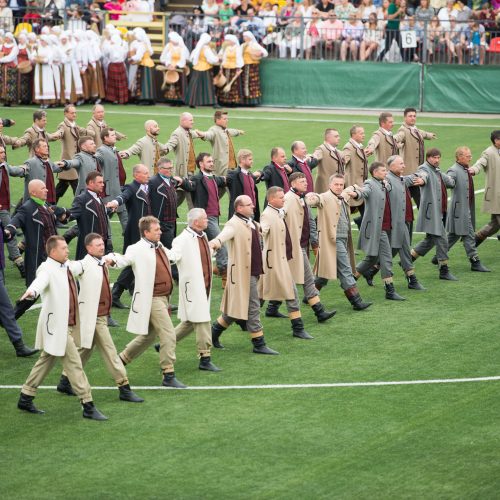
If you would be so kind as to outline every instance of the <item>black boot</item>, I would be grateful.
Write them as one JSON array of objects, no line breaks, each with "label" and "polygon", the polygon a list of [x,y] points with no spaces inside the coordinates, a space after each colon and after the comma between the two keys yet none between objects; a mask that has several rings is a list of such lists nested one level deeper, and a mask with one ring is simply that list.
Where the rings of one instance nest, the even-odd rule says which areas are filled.
[{"label": "black boot", "polygon": [[302,300],[302,302],[304,305],[308,305],[309,304],[308,300],[306,296],[304,296]]},{"label": "black boot", "polygon": [[471,271],[482,272],[490,272],[490,270],[481,264],[481,263],[478,257],[477,256],[469,259],[471,263]]},{"label": "black boot", "polygon": [[44,414],[45,412],[36,408],[33,402],[34,398],[34,396],[25,395],[25,394],[21,392],[18,402],[17,407],[21,410],[36,414]]},{"label": "black boot", "polygon": [[26,275],[25,266],[24,262],[22,260],[20,261],[15,263],[15,265],[17,268],[22,278],[25,279]]},{"label": "black boot", "polygon": [[268,304],[265,314],[266,317],[284,318],[288,317],[283,314],[279,312],[279,308],[282,302],[278,301],[269,301]]},{"label": "black boot", "polygon": [[414,274],[407,276],[408,286],[409,289],[418,290],[427,290],[421,284],[418,280],[415,274]]},{"label": "black boot", "polygon": [[385,298],[389,300],[399,301],[403,301],[406,300],[405,298],[396,293],[395,288],[393,283],[385,283],[384,288],[385,286]]},{"label": "black boot", "polygon": [[129,384],[125,384],[127,385],[120,386],[118,387],[119,391],[119,399],[123,401],[139,403],[144,402],[144,399],[136,395],[131,389]]},{"label": "black boot", "polygon": [[94,420],[103,421],[107,420],[109,419],[105,416],[97,409],[92,401],[86,403],[82,403],[83,411],[82,417]]},{"label": "black boot", "polygon": [[313,339],[314,337],[309,334],[309,333],[305,331],[304,326],[304,324],[302,318],[296,318],[291,320],[292,329],[292,333],[293,337],[295,337],[303,339]]},{"label": "black boot", "polygon": [[431,263],[434,265],[438,265],[439,264],[437,256],[436,255],[431,259]]},{"label": "black boot", "polygon": [[124,289],[121,285],[120,285],[116,283],[113,285],[112,292],[112,303],[113,307],[115,307],[119,309],[128,309],[128,307],[122,303],[120,299]]},{"label": "black boot", "polygon": [[280,353],[268,347],[265,342],[264,336],[262,335],[263,336],[253,338],[251,339],[253,346],[253,352],[259,354],[277,355]]},{"label": "black boot", "polygon": [[76,396],[76,395],[73,390],[70,382],[67,376],[63,375],[62,374],[59,382],[56,388],[58,392],[71,396]]},{"label": "black boot", "polygon": [[352,306],[354,310],[360,311],[365,309],[372,305],[372,302],[363,302],[358,290],[356,287],[352,287],[344,291],[345,294]]},{"label": "black boot", "polygon": [[226,328],[221,325],[220,325],[218,321],[216,321],[212,323],[211,327],[212,339],[212,343],[213,347],[221,349],[224,349],[224,346],[220,343],[219,339],[222,334],[226,329]]},{"label": "black boot", "polygon": [[325,322],[326,321],[331,318],[335,315],[337,311],[335,310],[330,311],[326,311],[324,307],[321,303],[322,302],[317,302],[316,304],[312,305],[312,308],[314,312],[319,323]]},{"label": "black boot", "polygon": [[111,316],[108,316],[107,319],[107,325],[110,327],[118,327],[119,325],[119,323],[114,320]]},{"label": "black boot", "polygon": [[481,244],[484,242],[485,238],[479,237],[476,233],[475,238],[475,244],[476,248]]},{"label": "black boot", "polygon": [[26,346],[23,341],[24,340],[20,339],[12,343],[15,349],[17,358],[18,357],[27,357],[31,356],[35,354],[40,351],[37,349],[32,349]]},{"label": "black boot", "polygon": [[155,349],[158,354],[160,350],[160,345],[161,344],[157,343],[154,345],[154,349]]},{"label": "black boot", "polygon": [[210,356],[200,357],[199,369],[202,370],[216,372],[223,371],[211,362],[211,358]]},{"label": "black boot", "polygon": [[162,386],[170,388],[183,389],[188,387],[176,379],[175,374],[175,372],[164,373],[164,377],[162,382]]},{"label": "black boot", "polygon": [[373,279],[375,276],[379,271],[379,267],[372,266],[364,275],[365,278],[368,285],[368,286],[372,287],[374,286],[373,281]]},{"label": "black boot", "polygon": [[449,269],[447,264],[442,264],[439,269],[439,279],[451,281],[458,281],[458,279],[453,275],[449,272]]}]

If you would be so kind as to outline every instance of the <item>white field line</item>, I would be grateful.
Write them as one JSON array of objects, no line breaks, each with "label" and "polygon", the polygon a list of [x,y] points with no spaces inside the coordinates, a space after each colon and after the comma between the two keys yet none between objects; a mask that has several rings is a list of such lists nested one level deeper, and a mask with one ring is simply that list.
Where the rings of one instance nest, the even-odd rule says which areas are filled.
[{"label": "white field line", "polygon": [[[205,391],[212,390],[247,390],[286,389],[305,389],[328,388],[359,387],[371,387],[390,386],[413,385],[449,384],[500,381],[500,376],[490,376],[488,377],[461,378],[396,381],[349,382],[310,384],[276,384],[254,385],[213,386],[188,386],[186,390],[201,390]],[[133,390],[171,390],[162,386],[134,386]],[[93,386],[91,390],[116,390],[116,387],[110,386]],[[0,389],[21,389],[22,385],[0,385]],[[57,386],[40,386],[39,389],[55,390]]]}]

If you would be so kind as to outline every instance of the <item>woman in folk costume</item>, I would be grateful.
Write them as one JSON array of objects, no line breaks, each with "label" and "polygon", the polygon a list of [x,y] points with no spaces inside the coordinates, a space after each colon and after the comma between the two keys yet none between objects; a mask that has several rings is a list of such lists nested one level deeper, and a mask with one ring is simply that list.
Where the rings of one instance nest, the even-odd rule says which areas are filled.
[{"label": "woman in folk costume", "polygon": [[137,65],[135,80],[131,96],[135,98],[138,104],[154,104],[155,100],[155,94],[154,77],[153,73],[154,63],[151,58],[153,51],[150,41],[145,32],[142,28],[136,28],[133,30],[136,43],[130,46],[135,48],[130,58],[131,65]]},{"label": "woman in folk costume", "polygon": [[98,105],[105,96],[104,76],[101,61],[101,51],[99,45],[99,36],[92,30],[87,30],[85,33],[85,38],[88,57],[88,65],[86,71],[87,80],[89,85],[89,99]]},{"label": "woman in folk costume", "polygon": [[[217,88],[217,95],[219,103],[232,106],[242,104],[243,98],[242,94],[241,77],[242,69],[244,64],[243,60],[242,51],[239,41],[235,35],[225,35],[223,46],[219,54],[221,61],[221,71],[224,75],[227,81],[226,86]],[[229,90],[226,89],[230,86]]]},{"label": "woman in folk costume", "polygon": [[203,33],[200,38],[195,48],[191,54],[191,58],[193,69],[186,93],[186,103],[191,107],[203,105],[216,105],[216,99],[211,68],[219,62],[217,55],[212,50],[209,45],[211,38],[208,33]]},{"label": "woman in folk costume", "polygon": [[83,101],[83,85],[78,65],[74,54],[75,50],[70,38],[70,31],[66,31],[61,34],[60,41],[62,68],[64,87],[64,97],[66,103],[77,104],[75,103],[81,104]]},{"label": "woman in folk costume", "polygon": [[49,44],[49,39],[48,35],[41,35],[39,39],[39,44],[34,54],[35,69],[34,82],[34,102],[39,103],[41,108],[44,109],[56,102],[56,92],[54,80],[54,74],[52,68],[52,64],[53,52]]},{"label": "woman in folk costume", "polygon": [[251,31],[247,31],[243,32],[244,43],[242,44],[244,65],[242,78],[243,98],[244,105],[249,106],[254,106],[260,104],[262,95],[261,91],[260,72],[260,62],[262,58],[268,56],[267,50],[258,43],[254,35]]},{"label": "woman in folk costume", "polygon": [[108,60],[106,95],[106,100],[116,104],[124,104],[128,102],[129,96],[127,73],[125,62],[127,58],[128,47],[123,42],[119,32],[115,32],[108,43],[103,46],[103,54]]},{"label": "woman in folk costume", "polygon": [[[19,100],[21,104],[27,104],[31,103],[33,91],[33,76],[34,72],[30,71],[29,73],[19,73]],[[28,37],[26,31],[21,31],[17,37],[18,43],[18,56],[17,54],[18,64],[29,62],[31,59],[31,50],[28,41]]]},{"label": "woman in folk costume", "polygon": [[0,59],[0,99],[4,104],[4,106],[8,106],[19,103],[20,98],[19,87],[19,74],[17,68],[18,60],[17,56],[19,51],[16,41],[12,33],[9,32],[4,35],[4,42],[2,46],[1,52],[3,55]]},{"label": "woman in folk costume", "polygon": [[169,41],[165,47],[160,57],[160,63],[167,67],[168,70],[173,70],[178,71],[179,75],[178,82],[171,84],[167,84],[164,96],[168,101],[180,104],[184,103],[185,95],[187,84],[187,78],[184,70],[189,56],[189,52],[186,47],[182,38],[177,32],[170,32],[168,35]]},{"label": "woman in folk costume", "polygon": [[51,64],[54,77],[54,82],[56,97],[56,101],[55,105],[60,104],[64,104],[65,99],[64,96],[64,87],[62,67],[62,60],[63,56],[58,37],[52,34],[53,35],[48,35],[52,51],[52,64]]},{"label": "woman in folk costume", "polygon": [[100,48],[102,56],[101,58],[101,62],[104,74],[105,81],[107,81],[107,74],[109,62],[108,51],[109,46],[112,37],[115,32],[117,32],[116,28],[112,24],[108,24],[104,27],[100,41]]}]

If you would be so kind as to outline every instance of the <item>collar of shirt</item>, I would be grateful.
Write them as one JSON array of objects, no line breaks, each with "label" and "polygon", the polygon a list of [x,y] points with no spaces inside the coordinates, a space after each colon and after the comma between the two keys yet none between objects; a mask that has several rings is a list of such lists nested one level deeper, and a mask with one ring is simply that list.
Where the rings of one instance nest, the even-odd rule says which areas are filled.
[{"label": "collar of shirt", "polygon": [[380,129],[384,134],[388,136],[392,136],[392,134],[393,136],[392,131],[388,131],[385,129],[381,127]]},{"label": "collar of shirt", "polygon": [[202,173],[204,177],[213,178],[214,176],[213,172],[212,174],[211,172],[210,174],[203,171],[202,172]]},{"label": "collar of shirt", "polygon": [[88,190],[88,191],[90,194],[95,200],[100,202],[99,196],[93,191],[89,189]]},{"label": "collar of shirt", "polygon": [[352,143],[357,147],[360,149],[363,149],[363,145],[362,144],[357,142],[353,139],[351,138]]},{"label": "collar of shirt", "polygon": [[105,264],[105,262],[103,258],[99,258],[94,256],[91,256],[97,263],[99,266],[104,266]]},{"label": "collar of shirt", "polygon": [[235,215],[240,218],[242,220],[249,226],[253,229],[256,229],[256,227],[252,219],[246,217],[238,213]]},{"label": "collar of shirt", "polygon": [[274,162],[272,162],[275,167],[281,170],[285,170],[285,167],[283,166],[279,166],[277,163],[273,161]]},{"label": "collar of shirt", "polygon": [[141,184],[140,186],[140,190],[142,190],[146,193],[148,193],[149,186],[147,185],[149,184]]},{"label": "collar of shirt", "polygon": [[250,175],[250,173],[248,169],[244,169],[243,167],[240,167],[241,172],[246,175]]},{"label": "collar of shirt", "polygon": [[295,155],[291,155],[300,163],[306,163],[307,157],[306,157],[302,159],[301,159]]},{"label": "collar of shirt", "polygon": [[159,242],[153,242],[144,237],[141,239],[148,244],[149,244],[151,248],[155,248],[156,249],[160,248],[161,243]]},{"label": "collar of shirt", "polygon": [[337,150],[337,148],[336,147],[329,144],[325,142],[324,145],[325,143],[326,148],[333,152],[336,152]]},{"label": "collar of shirt", "polygon": [[159,174],[161,178],[166,184],[170,186],[171,182],[171,177],[168,177],[161,174]]},{"label": "collar of shirt", "polygon": [[199,233],[191,228],[192,227],[187,227],[186,230],[192,234],[198,237],[198,238],[202,238],[204,237],[206,233],[203,231],[200,233]]},{"label": "collar of shirt", "polygon": [[66,121],[67,125],[73,128],[76,127],[76,122],[71,122],[70,120],[66,119]]},{"label": "collar of shirt", "polygon": [[40,206],[44,206],[46,202],[43,200],[32,195],[30,197],[36,204]]},{"label": "collar of shirt", "polygon": [[39,128],[37,125],[33,124],[33,127],[35,131],[40,133],[41,132],[45,132],[45,129]]},{"label": "collar of shirt", "polygon": [[97,125],[101,128],[105,127],[106,126],[104,121],[102,121],[94,120]]},{"label": "collar of shirt", "polygon": [[278,212],[279,216],[279,217],[283,219],[285,216],[285,212],[284,208],[277,208],[270,204],[268,204],[269,207]]}]

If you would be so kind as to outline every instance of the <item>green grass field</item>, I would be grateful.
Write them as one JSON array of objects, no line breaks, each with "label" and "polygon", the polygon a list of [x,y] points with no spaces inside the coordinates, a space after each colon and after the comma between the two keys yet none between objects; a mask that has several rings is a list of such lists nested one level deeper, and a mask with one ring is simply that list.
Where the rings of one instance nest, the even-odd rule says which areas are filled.
[{"label": "green grass field", "polygon": [[[499,243],[495,238],[484,242],[479,251],[482,262],[493,270],[490,274],[473,273],[460,243],[450,252],[450,268],[460,281],[441,282],[429,256],[416,262],[416,274],[428,291],[420,292],[407,290],[401,269],[395,265],[395,289],[408,299],[400,304],[385,300],[380,279],[372,289],[360,281],[361,297],[375,303],[368,311],[353,312],[337,283],[331,282],[321,293],[323,303],[338,310],[336,317],[320,326],[309,308],[302,310],[307,330],[316,338],[308,342],[292,338],[288,320],[262,318],[268,344],[282,353],[275,357],[253,355],[248,338],[234,326],[223,335],[226,350],[213,352],[214,362],[224,370],[220,373],[199,372],[193,336],[178,344],[176,372],[180,380],[196,390],[176,391],[155,390],[161,380],[156,352],[151,349],[127,368],[132,387],[152,386],[136,392],[147,400],[142,405],[119,402],[117,390],[93,390],[94,401],[110,421],[99,423],[82,419],[79,402],[49,389],[41,389],[35,403],[47,413],[41,417],[16,410],[19,388],[0,389],[1,498],[172,498],[176,499],[457,498],[491,499],[500,497],[500,380],[425,384],[268,388],[240,388],[208,390],[215,387],[479,378],[499,376]],[[369,136],[378,127],[376,116],[230,110],[230,126],[245,130],[247,135],[235,139],[235,148],[246,147],[254,152],[254,169],[267,165],[271,147],[279,145],[288,150],[292,140],[303,139],[311,152],[321,141],[325,127],[339,128],[345,144],[351,124],[361,123]],[[496,120],[422,117],[417,121],[421,128],[438,133],[438,139],[431,143],[443,151],[442,168],[452,165],[456,146],[469,145],[475,158],[489,145],[489,133],[500,126]],[[107,123],[128,135],[121,148],[127,147],[144,134],[143,122],[152,117],[160,123],[162,142],[178,124],[179,108],[107,107]],[[0,386],[22,386],[35,360],[17,358],[5,334],[0,335]],[[86,369],[91,385],[109,387],[114,385],[96,352]],[[19,136],[31,122],[31,108],[11,109],[4,115],[18,121],[6,134]],[[133,337],[125,331],[127,312],[113,310],[113,316],[122,326],[111,331],[119,350]],[[9,262],[5,277],[13,301],[24,291],[17,272]],[[29,345],[34,343],[37,311],[28,312],[20,321]],[[195,110],[195,127],[205,130],[211,125],[212,109]],[[218,314],[221,295],[220,281],[215,278],[212,305],[213,318]],[[50,132],[62,119],[62,110],[48,110]],[[19,164],[26,159],[25,151],[9,151],[9,164]],[[90,119],[90,108],[78,108],[78,123],[84,125]],[[57,367],[44,383],[54,387],[61,373]],[[22,181],[10,181],[18,198],[21,193]],[[51,143],[52,159],[59,159],[59,144]],[[484,186],[484,174],[475,178],[477,190]],[[200,141],[196,142],[197,153],[211,148]],[[478,226],[489,218],[478,210]],[[120,236],[115,237],[115,248],[121,248]],[[61,205],[69,206],[71,199],[68,194]],[[480,208],[483,195],[477,194],[476,202]],[[135,161],[126,161],[128,173]],[[116,236],[120,225],[113,223]]]}]

